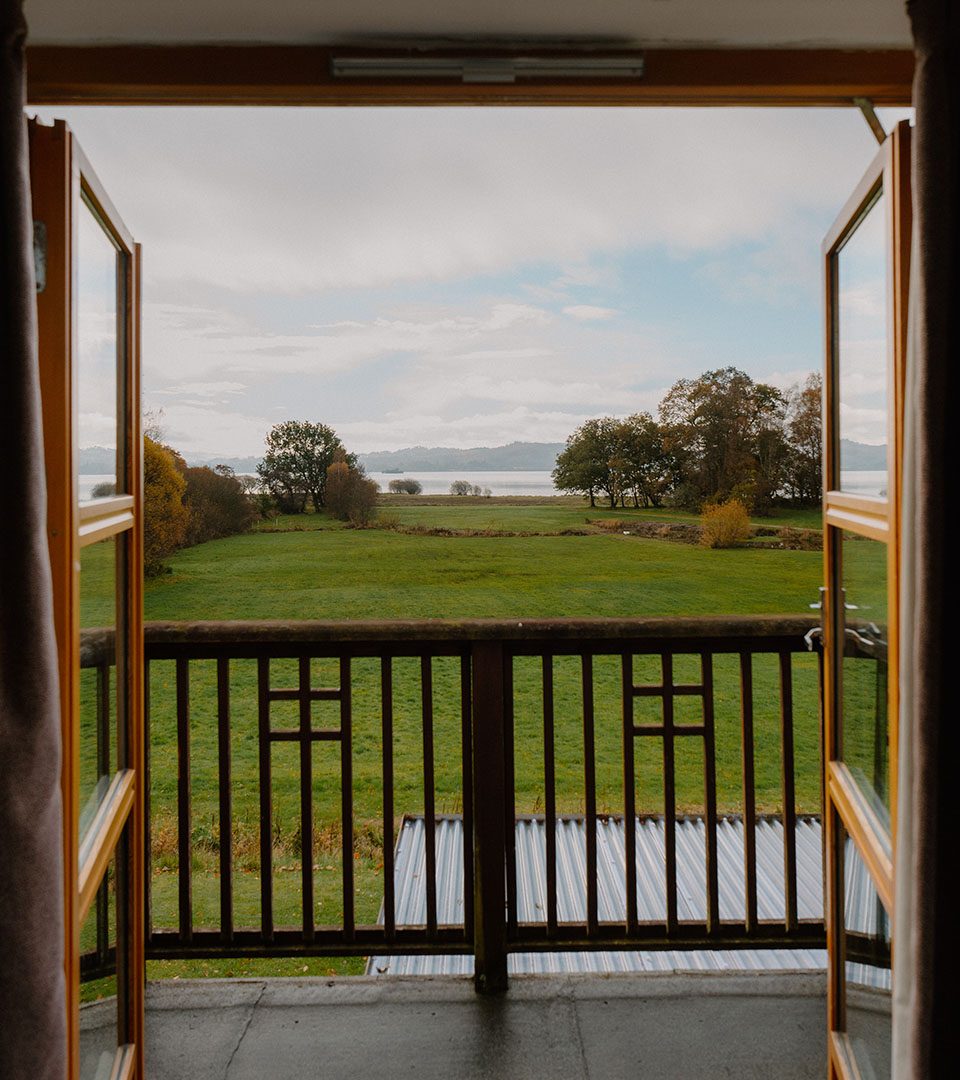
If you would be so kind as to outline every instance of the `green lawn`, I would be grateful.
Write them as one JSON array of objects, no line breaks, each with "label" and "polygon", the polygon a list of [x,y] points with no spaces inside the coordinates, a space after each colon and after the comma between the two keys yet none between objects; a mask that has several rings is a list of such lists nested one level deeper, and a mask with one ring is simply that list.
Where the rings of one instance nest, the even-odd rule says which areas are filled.
[{"label": "green lawn", "polygon": [[310,619],[598,616],[629,616],[747,612],[802,612],[817,595],[821,566],[819,553],[770,550],[715,550],[619,535],[520,537],[443,537],[341,528],[240,536],[187,549],[171,560],[174,573],[147,584],[146,619]]},{"label": "green lawn", "polygon": [[[438,496],[406,496],[384,495],[381,499],[381,514],[388,519],[396,519],[401,525],[434,528],[534,532],[560,532],[566,529],[587,527],[589,522],[613,519],[646,522],[699,522],[699,514],[666,508],[657,509],[609,508],[600,503],[593,509],[583,500],[571,497],[497,497],[485,498]],[[784,526],[819,529],[821,524],[820,509],[776,508],[770,516],[751,518],[754,525],[777,528]],[[337,528],[338,524],[324,515],[307,514],[303,515],[282,515],[259,526],[260,530],[288,529],[305,530]]]},{"label": "green lawn", "polygon": [[[806,613],[822,577],[820,553],[745,549],[719,550],[600,532],[585,536],[447,537],[345,528],[320,515],[278,522],[299,531],[262,531],[183,550],[171,560],[172,573],[147,583],[145,609],[147,620],[462,618],[466,617],[637,616],[748,613]],[[379,661],[356,660],[353,666],[355,867],[358,920],[375,921],[382,893],[382,823]],[[218,909],[215,672],[212,661],[191,664],[191,702],[194,900],[197,925],[216,925]],[[233,661],[231,671],[236,923],[256,924],[259,891],[256,681],[254,661]],[[155,926],[172,925],[176,910],[176,728],[173,664],[157,661],[151,670],[151,810],[154,848],[153,913]],[[299,762],[296,744],[278,744],[273,750],[275,903],[278,924],[299,922]],[[339,748],[334,742],[314,745],[315,882],[318,923],[336,921],[340,915]],[[478,500],[476,505],[409,505],[388,509],[405,523],[518,531],[560,531],[601,513],[570,505],[516,506]],[[517,811],[542,811],[544,798],[539,661],[518,660],[514,671]],[[423,811],[419,667],[414,659],[394,662],[396,813]],[[599,810],[623,811],[619,659],[602,656],[595,661],[596,756]],[[578,659],[555,660],[558,807],[563,811],[583,810],[581,702]],[[460,810],[459,671],[455,660],[434,661],[436,796],[439,811]],[[757,798],[762,811],[780,810],[780,762],[777,676],[772,659],[754,660]],[[739,673],[735,658],[720,658],[715,671],[719,801],[724,811],[740,810]],[[798,803],[808,812],[819,808],[819,757],[816,659],[804,656],[794,663]],[[85,550],[82,577],[84,625],[104,625],[112,618],[110,543]],[[865,608],[875,607],[882,592],[883,545],[859,541],[847,545],[848,576],[856,579]],[[702,740],[680,740],[677,752],[678,808],[696,813],[704,805]],[[637,740],[637,810],[663,811],[662,761],[657,740]],[[253,960],[158,965],[156,971],[216,975],[265,973]],[[333,663],[314,661],[314,685],[337,685]],[[297,684],[291,661],[273,664],[273,686]],[[274,703],[274,726],[295,725],[296,704]],[[359,970],[359,963],[305,962],[309,973]],[[317,703],[314,724],[337,726],[336,704]],[[635,682],[659,682],[654,662],[636,659]],[[678,660],[677,680],[698,679],[696,658]],[[656,699],[637,699],[637,720],[653,720]],[[695,722],[696,699],[683,699],[678,721]],[[268,967],[302,974],[304,963]],[[869,704],[870,678],[859,695]]]}]

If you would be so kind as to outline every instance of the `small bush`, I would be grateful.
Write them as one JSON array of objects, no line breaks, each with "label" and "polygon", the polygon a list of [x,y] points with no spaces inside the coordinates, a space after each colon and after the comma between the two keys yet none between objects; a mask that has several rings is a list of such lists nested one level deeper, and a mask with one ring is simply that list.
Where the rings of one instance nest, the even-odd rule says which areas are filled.
[{"label": "small bush", "polygon": [[391,493],[398,494],[406,494],[417,495],[422,493],[422,485],[418,480],[410,478],[402,478],[389,481],[388,488]]},{"label": "small bush", "polygon": [[327,469],[326,492],[326,503],[328,511],[336,518],[347,521],[354,525],[366,525],[376,516],[379,487],[375,482],[365,477],[361,471],[350,466],[344,458],[335,462]]},{"label": "small bush", "polygon": [[730,548],[748,539],[750,535],[750,524],[746,508],[740,500],[732,499],[718,505],[708,507],[701,516],[701,545],[710,548]]}]

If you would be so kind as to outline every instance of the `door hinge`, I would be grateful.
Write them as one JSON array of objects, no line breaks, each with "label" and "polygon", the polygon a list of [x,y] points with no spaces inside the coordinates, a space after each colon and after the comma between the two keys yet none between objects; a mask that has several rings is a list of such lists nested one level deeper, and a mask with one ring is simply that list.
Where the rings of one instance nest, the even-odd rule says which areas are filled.
[{"label": "door hinge", "polygon": [[41,293],[45,290],[46,282],[47,256],[47,229],[44,222],[34,220],[33,225],[33,246],[35,269],[36,292]]}]

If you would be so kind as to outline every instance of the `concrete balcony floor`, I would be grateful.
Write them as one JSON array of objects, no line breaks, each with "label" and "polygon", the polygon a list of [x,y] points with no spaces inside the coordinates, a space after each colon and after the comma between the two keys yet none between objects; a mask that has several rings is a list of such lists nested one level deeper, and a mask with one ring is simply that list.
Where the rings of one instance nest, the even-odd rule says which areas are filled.
[{"label": "concrete balcony floor", "polygon": [[[340,1080],[411,1077],[420,1080],[532,1080],[672,1078],[683,1080],[720,1077],[821,1080],[825,1073],[825,976],[821,973],[746,973],[515,976],[508,994],[494,998],[477,997],[470,981],[459,977],[209,981],[179,981],[150,984],[147,1002],[148,1075],[154,1080],[212,1079],[221,1080]],[[88,1016],[84,1037],[93,1040],[96,1032]]]}]

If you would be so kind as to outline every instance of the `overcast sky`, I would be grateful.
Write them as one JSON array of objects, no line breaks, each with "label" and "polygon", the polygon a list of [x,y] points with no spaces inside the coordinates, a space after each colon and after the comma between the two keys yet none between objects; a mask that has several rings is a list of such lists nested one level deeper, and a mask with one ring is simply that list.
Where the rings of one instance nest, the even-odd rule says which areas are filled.
[{"label": "overcast sky", "polygon": [[[144,246],[144,384],[146,409],[162,409],[167,440],[188,454],[259,455],[265,431],[280,419],[305,418],[331,423],[354,451],[424,444],[467,447],[523,440],[561,440],[587,416],[652,409],[675,379],[729,363],[783,387],[822,365],[820,240],[876,151],[876,142],[857,110],[703,109],[256,109],[88,108],[44,111],[68,119],[130,230]],[[89,372],[109,347],[103,274],[90,268],[80,321]],[[855,327],[857,357],[882,352],[882,295],[866,264],[854,283],[865,319]],[[82,444],[110,444],[109,391],[100,377],[82,400]],[[884,440],[869,414],[877,402],[850,399],[847,434],[865,441]]]}]

